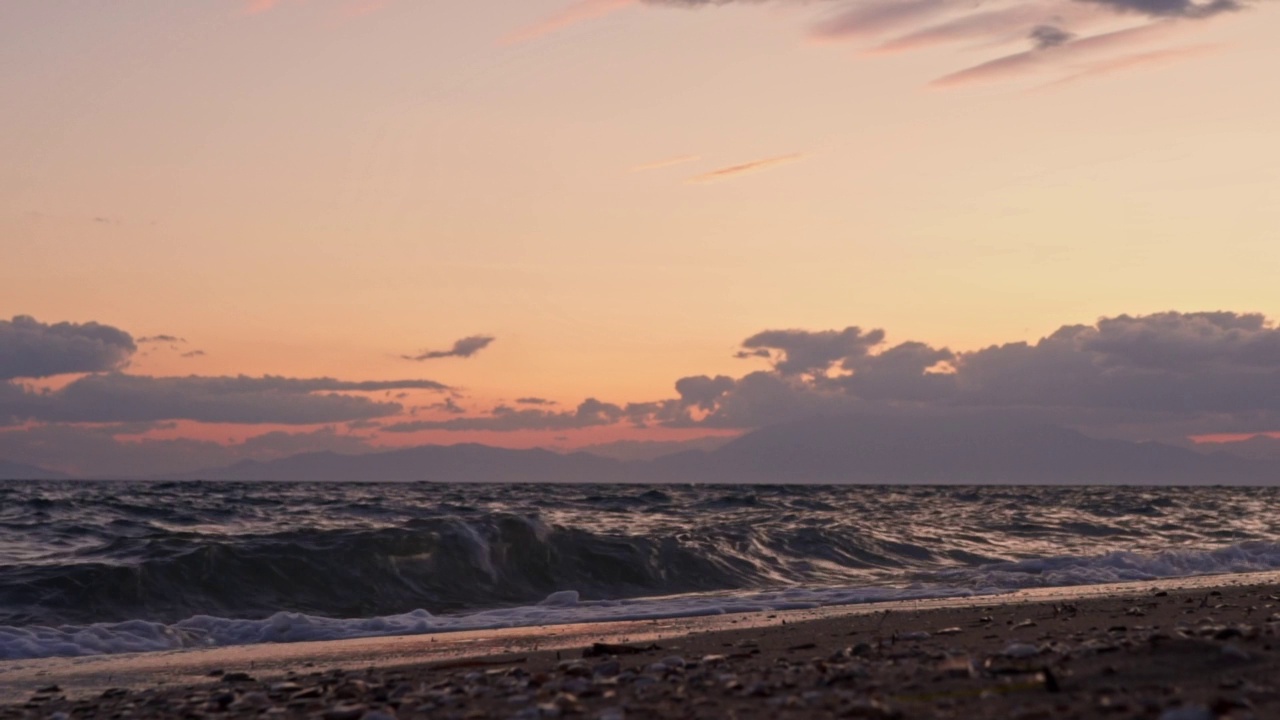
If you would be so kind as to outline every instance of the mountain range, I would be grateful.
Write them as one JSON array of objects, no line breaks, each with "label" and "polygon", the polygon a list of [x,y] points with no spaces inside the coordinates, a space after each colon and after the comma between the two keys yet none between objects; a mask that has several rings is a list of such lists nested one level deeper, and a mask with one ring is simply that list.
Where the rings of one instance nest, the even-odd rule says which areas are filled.
[{"label": "mountain range", "polygon": [[0,480],[46,480],[65,479],[69,477],[65,474],[39,467],[0,459]]},{"label": "mountain range", "polygon": [[1280,461],[1195,451],[1166,444],[1092,438],[1071,429],[1048,425],[859,417],[822,417],[759,429],[712,450],[689,450],[647,460],[620,460],[580,451],[564,454],[543,449],[513,450],[474,444],[424,446],[359,455],[308,453],[266,462],[249,461],[189,474],[187,479],[359,481],[517,482],[651,482],[1129,484],[1272,484],[1280,481]]},{"label": "mountain range", "polygon": [[[1013,484],[1229,484],[1264,485],[1280,483],[1280,460],[1265,454],[1257,457],[1189,449],[1166,444],[1094,438],[1064,427],[1013,422],[850,416],[816,418],[762,428],[727,442],[666,446],[674,452],[652,458],[658,448],[602,447],[600,453],[585,451],[562,453],[544,449],[515,450],[476,444],[431,445],[363,454],[311,452],[269,461],[250,461],[157,479],[263,481],[424,481],[447,482],[607,482]],[[0,460],[0,479],[64,479],[67,475],[38,467]]]}]

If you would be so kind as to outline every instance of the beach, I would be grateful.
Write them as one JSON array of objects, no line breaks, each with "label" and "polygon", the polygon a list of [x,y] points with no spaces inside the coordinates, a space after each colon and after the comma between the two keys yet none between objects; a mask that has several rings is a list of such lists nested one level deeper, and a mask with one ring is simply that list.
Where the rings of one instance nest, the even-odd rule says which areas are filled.
[{"label": "beach", "polygon": [[721,616],[252,646],[0,663],[0,718],[53,717],[179,717],[368,718],[697,718],[1151,718],[1159,720],[1280,717],[1280,578],[1272,572],[954,598]]}]

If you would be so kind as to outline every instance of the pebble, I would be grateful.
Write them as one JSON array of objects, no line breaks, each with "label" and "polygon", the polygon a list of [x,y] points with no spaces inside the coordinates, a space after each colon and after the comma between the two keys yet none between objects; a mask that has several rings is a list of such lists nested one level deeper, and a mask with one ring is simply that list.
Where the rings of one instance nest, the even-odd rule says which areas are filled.
[{"label": "pebble", "polygon": [[[1153,620],[1148,626],[1108,627],[1130,605],[1118,603],[1090,620],[1097,626],[1059,633],[1023,634],[1021,643],[991,627],[968,626],[975,643],[938,640],[940,647],[891,643],[960,634],[960,627],[942,627],[955,617],[936,616],[916,625],[940,628],[928,633],[892,624],[859,630],[869,641],[831,653],[842,632],[809,643],[803,634],[781,632],[759,641],[774,650],[760,653],[754,641],[724,642],[725,654],[702,655],[689,647],[668,647],[668,651],[691,653],[617,659],[658,649],[600,644],[600,654],[555,662],[461,664],[453,669],[315,671],[257,683],[245,673],[224,673],[223,683],[187,690],[111,690],[97,700],[67,701],[55,687],[40,688],[40,705],[0,710],[0,720],[90,717],[78,703],[98,704],[95,717],[143,720],[162,717],[340,720],[392,720],[424,717],[476,720],[483,718],[625,720],[629,717],[740,717],[756,720],[809,717],[838,717],[891,720],[904,716],[886,697],[920,718],[1051,720],[1069,717],[1141,717],[1150,720],[1203,720],[1271,717],[1280,689],[1236,678],[1224,679],[1207,669],[1185,683],[1139,689],[1128,682],[1137,657],[1185,642],[1189,661],[1225,668],[1230,661],[1256,660],[1259,669],[1273,669],[1275,626],[1237,623]],[[1101,652],[1114,652],[1113,685],[1082,692],[1065,681],[1059,695],[1052,675],[1041,685],[1034,679],[1043,666],[1033,658],[1071,660],[1063,679],[1106,673]],[[1211,710],[1197,705],[1167,706],[1174,703],[1215,698]],[[784,653],[782,649],[816,648],[815,657]],[[998,627],[1003,630],[1014,611],[1000,610]],[[933,703],[937,714],[919,713],[921,702]],[[1211,695],[1203,694],[1203,676],[1211,676]],[[1153,642],[1162,625],[1164,642]]]}]

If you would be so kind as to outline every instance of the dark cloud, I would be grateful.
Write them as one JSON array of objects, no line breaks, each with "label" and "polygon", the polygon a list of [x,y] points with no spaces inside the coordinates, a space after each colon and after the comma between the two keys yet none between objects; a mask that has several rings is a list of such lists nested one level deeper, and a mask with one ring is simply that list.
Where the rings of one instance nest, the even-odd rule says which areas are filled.
[{"label": "dark cloud", "polygon": [[115,370],[125,366],[137,348],[129,333],[110,326],[92,322],[80,324],[64,322],[53,324],[42,323],[29,316],[16,316],[10,320],[0,320],[0,381],[21,378],[41,378],[73,373],[89,373]]},{"label": "dark cloud", "polygon": [[1075,38],[1075,34],[1052,25],[1040,25],[1033,28],[1029,33],[1029,37],[1038,49],[1042,49],[1060,46]]},{"label": "dark cloud", "polygon": [[430,430],[511,432],[525,430],[567,430],[614,424],[622,420],[626,413],[620,406],[593,399],[582,401],[575,410],[553,411],[534,409],[519,409],[504,405],[496,407],[486,416],[462,417],[436,421],[415,421],[384,426],[383,431],[404,433]]},{"label": "dark cloud", "polygon": [[696,407],[708,411],[713,410],[720,399],[726,394],[732,391],[736,384],[735,379],[725,376],[709,377],[704,375],[682,378],[676,382],[676,390],[680,397],[681,407]]},{"label": "dark cloud", "polygon": [[1104,318],[1093,324],[1064,326],[1035,343],[1017,342],[960,353],[915,341],[884,348],[882,331],[771,331],[751,337],[745,344],[773,348],[776,367],[739,378],[692,376],[677,381],[677,399],[627,405],[626,418],[637,424],[683,427],[750,428],[818,415],[904,412],[1023,418],[1134,436],[1161,437],[1219,432],[1260,432],[1280,429],[1280,331],[1262,315],[1226,312],[1170,313]]},{"label": "dark cloud", "polygon": [[399,414],[404,406],[394,402],[379,402],[346,393],[406,389],[442,391],[448,386],[429,380],[350,382],[327,378],[305,379],[279,377],[152,377],[107,373],[82,377],[55,391],[39,392],[9,383],[0,386],[0,420],[86,423],[139,422],[182,419],[205,422],[303,425],[376,418]]},{"label": "dark cloud", "polygon": [[531,405],[553,405],[557,404],[555,401],[538,397],[522,397],[515,400],[516,404]]},{"label": "dark cloud", "polygon": [[1250,3],[1243,0],[1075,0],[1078,2],[1101,5],[1119,12],[1134,13],[1154,17],[1205,18],[1222,13],[1242,10]]},{"label": "dark cloud", "polygon": [[493,336],[477,335],[460,339],[455,342],[450,350],[444,351],[426,351],[417,355],[402,355],[403,359],[419,361],[452,357],[469,358],[488,346],[496,340]]},{"label": "dark cloud", "polygon": [[[849,0],[833,5],[809,31],[811,37],[825,41],[838,40],[871,41],[876,50],[895,51],[924,48],[943,43],[967,43],[972,46],[1002,47],[1023,36],[1033,41],[1033,52],[1003,55],[945,75],[931,84],[941,87],[979,80],[1008,80],[1029,72],[1064,73],[1076,79],[1090,75],[1070,72],[1085,53],[1099,55],[1108,51],[1102,44],[1086,43],[1073,48],[1072,54],[1039,55],[1038,51],[1072,45],[1077,36],[1115,25],[1115,16],[1131,16],[1152,24],[1172,20],[1202,20],[1256,6],[1263,0],[1075,0],[1049,3],[1038,0],[1012,0],[997,3],[962,0]],[[652,6],[699,8],[728,4],[757,3],[765,0],[642,0]],[[1102,57],[1107,73],[1147,63]],[[1141,34],[1121,34],[1110,38],[1114,51],[1121,39],[1134,44],[1152,39]],[[1161,55],[1164,61],[1192,56],[1191,52]],[[774,0],[796,4],[806,0]]]},{"label": "dark cloud", "polygon": [[427,408],[441,411],[450,414],[458,415],[467,413],[466,409],[456,403],[452,397],[446,397],[444,401],[440,403],[430,404]]},{"label": "dark cloud", "polygon": [[[828,34],[866,33],[882,31],[924,18],[959,9],[982,7],[982,3],[962,2],[955,0],[857,0],[846,4],[843,10],[827,20],[824,27]],[[1139,14],[1151,17],[1205,18],[1221,13],[1241,10],[1253,4],[1253,0],[1072,0],[1075,2],[1102,6],[1117,12]],[[733,4],[760,4],[768,0],[643,0],[646,4],[676,7],[697,8]],[[1026,0],[1031,3],[1037,0]]]},{"label": "dark cloud", "polygon": [[844,388],[857,397],[870,400],[909,401],[935,401],[948,397],[954,389],[953,368],[948,364],[957,357],[947,348],[936,348],[920,342],[905,342],[876,354],[846,358],[841,367],[851,373],[839,379]]},{"label": "dark cloud", "polygon": [[1197,313],[1171,313],[1105,318],[1092,325],[1065,326],[1035,344],[1014,343],[988,348],[962,356],[957,365],[958,400],[971,404],[1054,406],[1071,406],[1179,413],[1280,411],[1280,331],[1270,326],[1262,315],[1221,312]]},{"label": "dark cloud", "polygon": [[841,331],[767,330],[752,336],[743,341],[742,346],[745,353],[774,358],[775,369],[785,375],[819,372],[824,371],[836,361],[863,355],[884,340],[883,330],[873,330],[867,334],[857,327],[848,327]]}]

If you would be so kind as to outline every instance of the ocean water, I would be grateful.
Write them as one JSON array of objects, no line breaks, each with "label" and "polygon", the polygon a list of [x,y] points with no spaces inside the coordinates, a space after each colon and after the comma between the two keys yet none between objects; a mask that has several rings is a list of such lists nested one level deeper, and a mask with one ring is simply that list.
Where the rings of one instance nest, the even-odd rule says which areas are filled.
[{"label": "ocean water", "polygon": [[158,650],[186,647],[327,639],[596,620],[684,616],[899,599],[997,593],[1028,587],[1062,586],[1280,569],[1280,488],[1248,488],[513,485],[65,482],[0,482],[0,659]]}]

